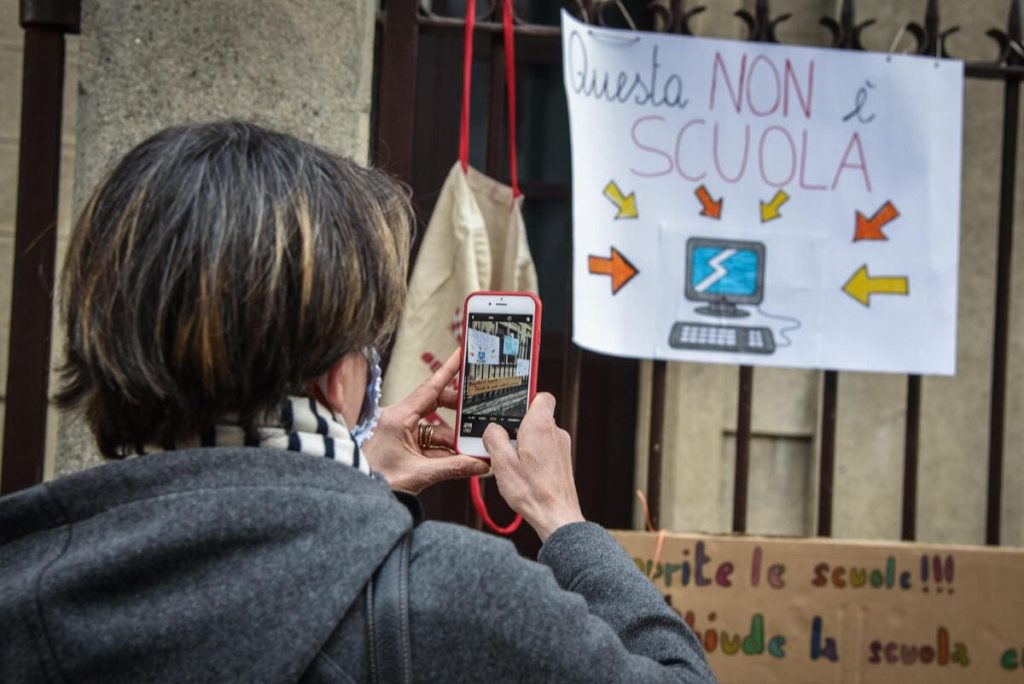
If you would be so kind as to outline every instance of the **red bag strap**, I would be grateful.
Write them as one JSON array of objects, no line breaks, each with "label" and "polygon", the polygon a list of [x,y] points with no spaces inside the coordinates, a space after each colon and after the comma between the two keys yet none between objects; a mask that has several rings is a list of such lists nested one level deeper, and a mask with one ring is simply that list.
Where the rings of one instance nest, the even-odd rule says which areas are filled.
[{"label": "red bag strap", "polygon": [[[521,196],[518,179],[515,126],[516,122],[516,90],[513,13],[511,0],[503,0],[503,10],[502,14],[508,113],[508,143],[511,184],[515,198]],[[473,44],[473,37],[475,25],[475,0],[467,0],[463,71],[463,91],[460,130],[460,161],[464,172],[469,170],[469,134]],[[470,478],[470,493],[475,510],[485,525],[494,532],[503,535],[512,535],[522,523],[522,516],[517,514],[510,524],[502,528],[490,516],[483,499],[479,476]]]},{"label": "red bag strap", "polygon": [[[506,85],[508,112],[508,141],[511,184],[515,198],[522,195],[518,182],[518,176],[515,125],[516,125],[516,84],[514,38],[514,26],[512,0],[503,0],[502,22],[503,27]],[[475,0],[467,0],[465,27],[463,74],[463,91],[460,127],[460,161],[464,172],[468,170],[469,162],[469,135],[473,45],[473,37],[475,25]]]},{"label": "red bag strap", "polygon": [[480,480],[479,476],[473,476],[470,481],[470,487],[472,502],[477,513],[486,526],[494,532],[505,536],[513,534],[519,527],[523,520],[521,515],[517,514],[511,523],[504,527],[497,525],[490,516],[482,495]]}]

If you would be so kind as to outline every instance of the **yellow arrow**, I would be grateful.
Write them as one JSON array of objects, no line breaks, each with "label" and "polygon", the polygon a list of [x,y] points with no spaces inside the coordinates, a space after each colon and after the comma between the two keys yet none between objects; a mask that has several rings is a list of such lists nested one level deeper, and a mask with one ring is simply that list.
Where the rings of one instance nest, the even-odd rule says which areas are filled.
[{"label": "yellow arrow", "polygon": [[780,188],[770,202],[766,203],[762,201],[760,203],[761,219],[762,223],[781,217],[778,209],[789,200],[789,195]]},{"label": "yellow arrow", "polygon": [[635,195],[633,192],[625,197],[613,179],[605,187],[603,193],[619,210],[614,219],[620,219],[627,218],[634,219],[638,217]]},{"label": "yellow arrow", "polygon": [[870,277],[866,263],[860,267],[850,278],[842,288],[844,292],[866,307],[870,306],[870,296],[874,294],[909,295],[909,281],[907,277]]}]

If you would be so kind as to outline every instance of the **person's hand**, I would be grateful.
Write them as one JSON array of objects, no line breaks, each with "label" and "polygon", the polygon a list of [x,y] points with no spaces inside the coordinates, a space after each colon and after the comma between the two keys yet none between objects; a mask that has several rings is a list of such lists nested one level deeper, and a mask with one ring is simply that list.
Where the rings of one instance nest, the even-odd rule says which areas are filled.
[{"label": "person's hand", "polygon": [[449,427],[441,425],[434,426],[429,449],[419,447],[419,427],[421,420],[439,407],[456,409],[458,395],[448,385],[458,372],[461,358],[460,350],[456,350],[440,369],[428,380],[401,402],[382,409],[380,419],[372,437],[363,448],[372,469],[383,475],[392,489],[415,494],[440,481],[487,474],[490,470],[487,464],[479,459],[454,453],[454,431]]},{"label": "person's hand", "polygon": [[483,441],[489,455],[500,493],[511,508],[522,515],[538,534],[543,543],[556,529],[566,524],[584,520],[578,500],[571,463],[571,439],[567,432],[559,428],[554,420],[555,398],[550,394],[540,393],[535,398],[520,426],[517,437],[517,447],[513,446],[506,431],[499,425],[492,423],[484,432]]}]

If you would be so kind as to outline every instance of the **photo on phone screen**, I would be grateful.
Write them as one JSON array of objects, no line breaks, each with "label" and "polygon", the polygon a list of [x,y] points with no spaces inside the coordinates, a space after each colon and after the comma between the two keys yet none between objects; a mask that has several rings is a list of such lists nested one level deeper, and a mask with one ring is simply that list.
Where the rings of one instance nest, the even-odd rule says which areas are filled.
[{"label": "photo on phone screen", "polygon": [[481,437],[491,421],[502,425],[512,439],[516,438],[519,425],[526,413],[529,401],[534,327],[534,315],[469,312],[464,345],[466,356],[465,372],[462,381],[462,407],[460,435],[464,437]]}]

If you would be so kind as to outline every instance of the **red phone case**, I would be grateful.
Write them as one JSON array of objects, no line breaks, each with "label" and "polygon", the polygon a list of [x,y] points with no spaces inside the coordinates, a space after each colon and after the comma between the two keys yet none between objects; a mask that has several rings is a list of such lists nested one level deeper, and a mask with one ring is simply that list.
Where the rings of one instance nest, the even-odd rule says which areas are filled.
[{"label": "red phone case", "polygon": [[[541,333],[542,303],[538,296],[530,292],[478,291],[469,294],[464,301],[461,337],[463,346],[460,364],[459,387],[459,399],[457,411],[456,423],[454,427],[456,451],[460,451],[459,442],[462,420],[462,384],[466,363],[465,341],[467,336],[468,320],[468,306],[470,299],[476,296],[527,296],[534,300],[535,306],[533,338],[531,353],[531,368],[528,391],[528,403],[531,403],[536,393]],[[483,456],[479,458],[489,458]]]}]

